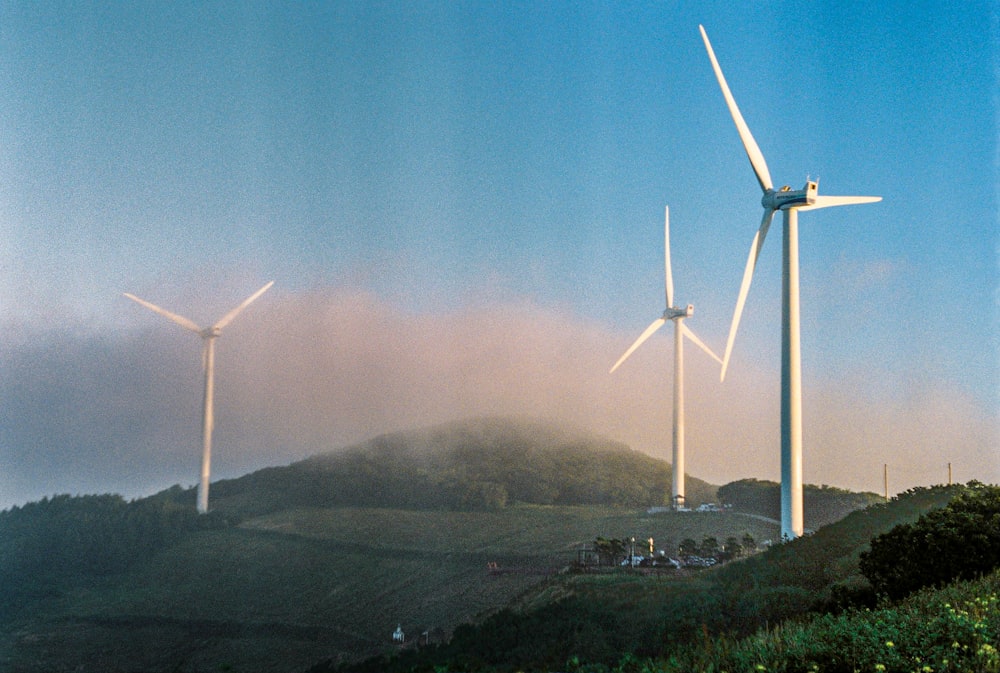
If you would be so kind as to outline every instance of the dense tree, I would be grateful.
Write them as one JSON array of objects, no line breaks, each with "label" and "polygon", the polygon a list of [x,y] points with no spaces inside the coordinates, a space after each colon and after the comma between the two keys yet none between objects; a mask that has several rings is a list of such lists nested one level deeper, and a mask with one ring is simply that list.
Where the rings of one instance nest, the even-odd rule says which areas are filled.
[{"label": "dense tree", "polygon": [[739,511],[751,513],[772,518],[780,518],[780,485],[775,482],[752,479],[743,479],[726,484],[719,488],[718,495],[721,502]]},{"label": "dense tree", "polygon": [[624,540],[615,538],[609,539],[602,537],[597,537],[594,544],[601,565],[615,565],[625,556],[627,545]]},{"label": "dense tree", "polygon": [[106,575],[124,570],[132,563],[174,543],[189,532],[210,527],[225,526],[226,522],[217,515],[199,515],[193,506],[179,505],[168,496],[128,502],[118,495],[95,495],[79,496],[59,495],[0,512],[0,599],[16,598],[19,592],[48,593],[73,583],[81,577]]},{"label": "dense tree", "polygon": [[699,548],[700,555],[704,557],[717,557],[720,551],[720,547],[717,538],[710,536],[706,536],[703,540]]},{"label": "dense tree", "polygon": [[1000,487],[972,483],[943,508],[925,514],[912,524],[903,524],[873,539],[870,550],[861,554],[860,569],[877,593],[896,600],[926,586],[939,586],[957,579],[971,579],[1000,566]]},{"label": "dense tree", "polygon": [[[825,485],[819,486],[808,484],[803,486],[803,507],[806,526],[815,529],[841,519],[851,512],[884,501],[881,497],[873,493],[858,493]],[[737,511],[756,514],[774,519],[780,519],[780,486],[777,482],[754,479],[743,479],[721,486],[718,490],[719,500]]]},{"label": "dense tree", "polygon": [[494,511],[505,508],[508,501],[508,493],[502,483],[475,481],[466,485],[464,494],[461,501],[461,509],[470,510]]},{"label": "dense tree", "polygon": [[742,546],[735,536],[730,536],[725,541],[723,547],[723,552],[730,558],[740,558],[743,554],[743,550]]}]

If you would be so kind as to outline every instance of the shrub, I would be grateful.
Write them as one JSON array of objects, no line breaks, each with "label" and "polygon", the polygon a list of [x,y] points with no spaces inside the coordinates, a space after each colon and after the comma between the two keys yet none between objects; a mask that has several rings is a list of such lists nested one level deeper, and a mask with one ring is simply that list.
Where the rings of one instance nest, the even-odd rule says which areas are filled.
[{"label": "shrub", "polygon": [[972,579],[1000,566],[1000,488],[972,482],[945,507],[925,514],[914,523],[901,525],[873,539],[870,550],[861,554],[859,568],[878,594],[897,600],[925,586],[940,586],[957,579]]}]

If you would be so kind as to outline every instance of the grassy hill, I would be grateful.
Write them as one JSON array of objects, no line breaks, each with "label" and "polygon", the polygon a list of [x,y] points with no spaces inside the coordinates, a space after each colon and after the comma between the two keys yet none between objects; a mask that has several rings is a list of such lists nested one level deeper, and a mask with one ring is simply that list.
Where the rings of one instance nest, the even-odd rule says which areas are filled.
[{"label": "grassy hill", "polygon": [[[854,492],[825,485],[821,486],[807,484],[803,485],[803,506],[804,522],[807,529],[815,530],[830,523],[838,521],[853,511],[884,502],[883,497],[871,492]],[[739,511],[756,514],[774,519],[780,519],[781,505],[780,483],[755,479],[743,479],[726,484],[718,489],[718,497],[722,503]]]},{"label": "grassy hill", "polygon": [[[598,536],[654,538],[665,546],[687,537],[752,535],[759,540],[775,536],[777,527],[753,518],[666,514],[649,516],[640,511],[597,506],[577,507],[518,505],[496,512],[460,512],[354,508],[294,509],[248,520],[238,527],[196,532],[121,573],[88,578],[51,595],[19,603],[0,628],[0,671],[72,671],[79,662],[105,670],[158,671],[217,671],[222,666],[254,671],[295,671],[326,659],[337,661],[393,652],[389,636],[398,623],[409,633],[450,633],[456,626],[500,609],[553,577],[547,574],[575,561],[577,546]],[[486,567],[491,561],[507,572],[492,575]]]},{"label": "grassy hill", "polygon": [[[0,670],[25,673],[71,670],[178,671],[296,671],[324,661],[336,663],[397,652],[389,637],[398,624],[411,636],[426,632],[433,643],[514,606],[590,634],[590,642],[625,648],[642,642],[600,639],[600,633],[641,638],[670,624],[677,634],[696,628],[728,601],[741,600],[749,615],[762,605],[776,614],[824,591],[805,581],[775,587],[764,600],[725,574],[583,575],[552,574],[573,564],[580,546],[598,537],[654,539],[657,548],[673,551],[684,539],[777,538],[779,526],[758,516],[735,513],[646,513],[646,507],[669,499],[670,467],[609,440],[528,421],[484,419],[384,437],[282,468],[273,468],[213,486],[213,514],[196,516],[193,493],[177,487],[131,504],[116,496],[59,497],[0,513]],[[872,534],[935,504],[929,500],[911,505],[894,504],[856,521],[857,532],[813,536],[838,550],[823,556],[823,573],[849,578],[852,558]],[[755,567],[756,584],[806,576],[814,564],[780,556],[807,543],[802,541],[758,557],[776,559]],[[714,500],[716,488],[689,478],[690,500]],[[698,597],[664,618],[664,606],[679,596]],[[640,628],[612,631],[626,616]]]},{"label": "grassy hill", "polygon": [[[254,516],[298,506],[351,506],[420,509],[493,510],[517,503],[552,505],[617,505],[640,507],[670,504],[672,466],[607,438],[534,420],[497,417],[467,420],[414,431],[383,435],[361,444],[316,456],[289,466],[262,470],[238,479],[223,481],[212,486],[213,509],[242,516]],[[689,503],[714,502],[717,488],[698,479],[687,477]]]},{"label": "grassy hill", "polygon": [[[562,575],[521,600],[513,609],[505,610],[479,624],[461,627],[448,645],[387,660],[362,662],[339,671],[428,671],[444,666],[444,670],[562,670],[570,659],[588,663],[595,672],[619,663],[624,652],[639,659],[655,657],[669,659],[672,652],[706,654],[706,660],[715,660],[714,647],[729,647],[737,640],[793,618],[801,618],[813,609],[835,609],[836,586],[848,586],[856,580],[858,556],[874,536],[915,520],[924,512],[944,506],[963,486],[913,490],[888,503],[857,512],[806,537],[772,548],[764,553],[690,576],[592,575]],[[315,673],[336,670],[335,666],[316,666]]]}]

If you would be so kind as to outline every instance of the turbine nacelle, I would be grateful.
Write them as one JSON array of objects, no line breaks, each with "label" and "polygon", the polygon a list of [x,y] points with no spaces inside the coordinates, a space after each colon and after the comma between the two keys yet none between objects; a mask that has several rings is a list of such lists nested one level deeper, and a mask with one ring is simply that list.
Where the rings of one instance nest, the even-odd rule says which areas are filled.
[{"label": "turbine nacelle", "polygon": [[694,308],[692,304],[688,304],[685,308],[670,307],[665,310],[662,317],[665,320],[671,320],[691,317],[693,314]]},{"label": "turbine nacelle", "polygon": [[807,180],[805,186],[799,190],[793,190],[787,185],[778,190],[770,189],[765,189],[760,203],[765,209],[773,211],[787,209],[792,207],[811,206],[816,203],[818,191],[818,181]]},{"label": "turbine nacelle", "polygon": [[220,336],[221,332],[221,328],[215,326],[211,326],[197,332],[203,338],[216,338]]}]

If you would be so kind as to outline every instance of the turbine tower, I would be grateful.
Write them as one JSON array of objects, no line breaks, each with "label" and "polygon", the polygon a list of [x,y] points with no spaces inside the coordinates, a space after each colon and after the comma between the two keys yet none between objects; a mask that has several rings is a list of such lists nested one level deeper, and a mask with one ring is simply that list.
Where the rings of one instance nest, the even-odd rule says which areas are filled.
[{"label": "turbine tower", "polygon": [[638,338],[610,370],[611,374],[645,341],[669,320],[674,322],[674,368],[672,454],[672,505],[675,509],[683,506],[685,500],[684,403],[683,340],[685,336],[722,365],[722,360],[708,347],[684,324],[683,320],[693,314],[693,305],[688,305],[684,308],[673,307],[673,284],[669,240],[669,207],[665,211],[665,273],[666,309],[661,317],[654,321]]},{"label": "turbine tower", "polygon": [[264,286],[211,326],[203,329],[189,319],[170,312],[149,302],[128,293],[124,296],[167,318],[177,324],[198,334],[203,339],[204,395],[202,434],[203,452],[197,506],[199,513],[208,512],[208,499],[210,472],[212,431],[214,426],[213,409],[214,377],[214,344],[222,329],[250,304],[271,287],[275,281],[270,281]]},{"label": "turbine tower", "polygon": [[722,92],[762,191],[763,218],[752,242],[736,305],[724,355],[721,376],[724,380],[735,337],[758,257],[775,212],[779,210],[783,212],[782,337],[781,416],[781,485],[782,535],[786,540],[801,536],[803,532],[802,484],[801,369],[800,340],[798,225],[798,212],[828,207],[877,202],[881,197],[857,196],[818,196],[818,182],[808,180],[802,190],[791,190],[787,185],[775,191],[764,157],[742,116],[727,84],[703,26],[698,26]]}]

